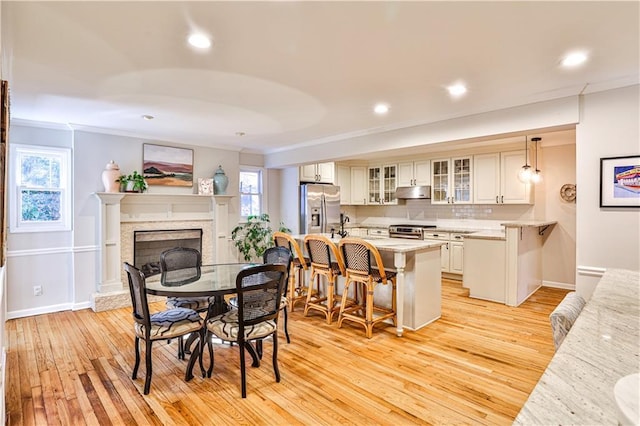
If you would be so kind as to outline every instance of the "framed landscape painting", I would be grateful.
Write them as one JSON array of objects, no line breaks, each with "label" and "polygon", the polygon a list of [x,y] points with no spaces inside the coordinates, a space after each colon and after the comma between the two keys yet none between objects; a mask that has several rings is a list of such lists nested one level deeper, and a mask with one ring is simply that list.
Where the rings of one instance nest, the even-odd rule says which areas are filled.
[{"label": "framed landscape painting", "polygon": [[182,186],[193,187],[193,149],[179,148],[149,144],[143,144],[143,174],[145,179],[149,185],[178,186]]},{"label": "framed landscape painting", "polygon": [[601,158],[600,163],[600,207],[640,207],[640,155],[634,156]]}]

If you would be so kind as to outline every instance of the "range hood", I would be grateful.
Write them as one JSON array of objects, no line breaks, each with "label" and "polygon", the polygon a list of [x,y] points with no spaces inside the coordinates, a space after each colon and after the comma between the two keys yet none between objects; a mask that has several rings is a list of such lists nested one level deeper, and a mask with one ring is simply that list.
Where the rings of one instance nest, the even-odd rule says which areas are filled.
[{"label": "range hood", "polygon": [[402,187],[397,187],[395,194],[397,199],[431,199],[431,186],[404,186]]}]

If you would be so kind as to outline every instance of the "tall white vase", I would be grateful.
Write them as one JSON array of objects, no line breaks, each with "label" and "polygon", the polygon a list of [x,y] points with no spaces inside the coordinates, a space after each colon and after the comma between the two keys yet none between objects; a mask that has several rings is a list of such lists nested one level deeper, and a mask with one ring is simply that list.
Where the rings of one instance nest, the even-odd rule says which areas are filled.
[{"label": "tall white vase", "polygon": [[102,181],[105,188],[104,192],[110,193],[119,192],[120,183],[115,181],[120,177],[120,170],[118,165],[112,160],[106,165],[104,172],[103,170],[102,175]]}]

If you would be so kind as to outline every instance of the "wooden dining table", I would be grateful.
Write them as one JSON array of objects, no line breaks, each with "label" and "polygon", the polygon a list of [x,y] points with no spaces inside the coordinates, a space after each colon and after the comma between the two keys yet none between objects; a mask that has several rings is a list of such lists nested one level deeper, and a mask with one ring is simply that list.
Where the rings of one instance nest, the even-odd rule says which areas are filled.
[{"label": "wooden dining table", "polygon": [[[146,292],[153,295],[171,297],[183,297],[187,298],[207,296],[214,297],[214,302],[210,304],[205,321],[209,318],[223,313],[228,310],[223,296],[235,293],[236,289],[236,278],[239,272],[256,265],[251,263],[230,263],[227,264],[203,265],[199,267],[192,267],[163,272],[146,278]],[[249,344],[245,346],[253,360],[252,366],[259,366],[259,357],[254,347]],[[204,341],[200,346],[200,351],[192,352],[191,357],[203,356]],[[193,376],[189,368],[185,375],[185,380],[189,381]],[[193,366],[195,360],[189,361],[189,365]],[[189,338],[187,348],[193,340]]]}]

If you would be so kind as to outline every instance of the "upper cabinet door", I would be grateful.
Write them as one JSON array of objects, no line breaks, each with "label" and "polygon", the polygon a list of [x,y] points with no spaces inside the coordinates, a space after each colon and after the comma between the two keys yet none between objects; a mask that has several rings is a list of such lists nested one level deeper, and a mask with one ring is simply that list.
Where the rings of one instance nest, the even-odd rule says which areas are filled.
[{"label": "upper cabinet door", "polygon": [[501,152],[501,203],[508,204],[532,204],[533,200],[532,192],[532,185],[522,183],[518,178],[518,172],[526,160],[524,151]]},{"label": "upper cabinet door", "polygon": [[340,188],[340,205],[346,205],[351,204],[351,172],[350,167],[340,165],[336,167],[337,171],[336,178],[336,183]]},{"label": "upper cabinet door", "polygon": [[350,204],[355,205],[363,205],[367,203],[367,178],[366,174],[367,172],[367,168],[363,166],[352,166],[351,169],[351,200]]},{"label": "upper cabinet door", "polygon": [[431,185],[431,163],[428,159],[424,161],[418,161],[414,162],[414,185]]},{"label": "upper cabinet door", "polygon": [[300,166],[300,181],[303,182],[317,182],[316,164],[310,164],[306,165]]},{"label": "upper cabinet door", "polygon": [[479,204],[491,204],[500,203],[500,197],[501,193],[500,186],[501,179],[500,178],[500,153],[489,154],[475,155],[473,168],[474,178],[474,203]]},{"label": "upper cabinet door", "polygon": [[460,203],[469,204],[473,202],[472,195],[473,182],[472,177],[472,158],[470,157],[452,158],[452,177],[451,184],[452,186],[451,191],[453,199],[452,203]]},{"label": "upper cabinet door", "polygon": [[331,162],[325,163],[317,163],[317,173],[319,177],[318,181],[322,183],[327,183],[334,184],[335,180],[335,163]]},{"label": "upper cabinet door", "polygon": [[446,204],[450,202],[450,186],[449,182],[450,178],[450,159],[441,159],[439,160],[432,160],[431,165],[432,198],[431,200],[432,204]]},{"label": "upper cabinet door", "polygon": [[414,162],[409,162],[407,163],[399,163],[397,171],[398,173],[398,177],[397,186],[401,187],[406,186],[410,186],[414,185]]}]

